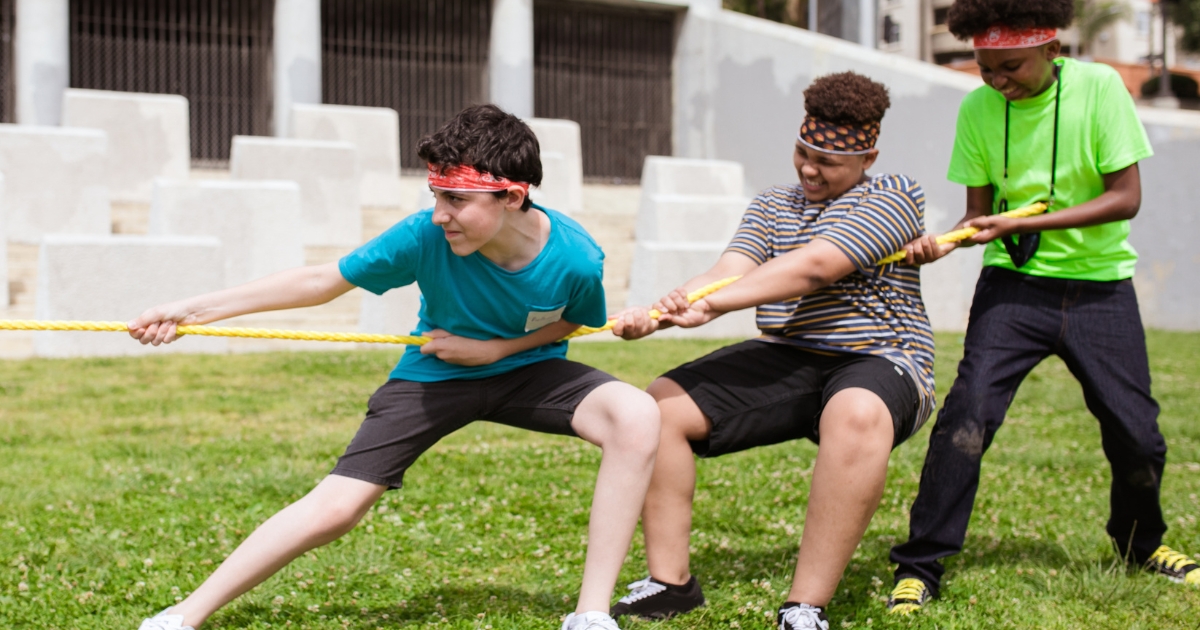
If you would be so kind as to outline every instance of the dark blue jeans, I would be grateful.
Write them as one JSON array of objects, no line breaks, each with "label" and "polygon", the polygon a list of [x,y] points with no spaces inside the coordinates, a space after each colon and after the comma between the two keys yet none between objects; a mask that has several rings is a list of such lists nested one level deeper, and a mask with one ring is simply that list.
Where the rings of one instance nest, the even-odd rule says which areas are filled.
[{"label": "dark blue jeans", "polygon": [[899,564],[895,576],[921,578],[936,593],[944,570],[939,559],[961,552],[979,483],[981,460],[1002,422],[1020,383],[1035,366],[1050,354],[1059,356],[1082,386],[1086,405],[1099,422],[1103,448],[1112,468],[1111,513],[1106,530],[1129,561],[1143,563],[1157,548],[1166,529],[1158,499],[1167,449],[1157,424],[1159,408],[1150,391],[1150,377],[1144,334],[1132,281],[1098,282],[1035,277],[988,266],[978,280],[957,377],[933,428],[916,498],[910,513],[910,540],[892,549],[891,560]]}]

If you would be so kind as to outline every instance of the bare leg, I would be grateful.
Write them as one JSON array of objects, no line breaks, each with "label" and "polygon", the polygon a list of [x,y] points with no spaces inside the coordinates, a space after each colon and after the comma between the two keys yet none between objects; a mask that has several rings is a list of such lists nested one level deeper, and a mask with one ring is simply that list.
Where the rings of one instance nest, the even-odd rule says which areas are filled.
[{"label": "bare leg", "polygon": [[303,553],[333,541],[350,531],[384,492],[387,487],[341,476],[329,475],[304,497],[274,515],[255,530],[218,568],[204,583],[183,601],[172,608],[171,613],[184,615],[184,625],[198,626],[218,609],[268,578]]},{"label": "bare leg", "polygon": [[639,389],[625,383],[609,382],[595,389],[577,407],[571,425],[580,437],[601,447],[603,453],[594,491],[588,531],[588,543],[582,584],[576,612],[598,611],[608,613],[618,574],[628,552],[654,464],[660,429],[658,410],[652,399]]},{"label": "bare leg", "polygon": [[696,468],[693,453],[688,441],[704,439],[711,433],[711,422],[682,388],[671,379],[659,378],[647,389],[658,403],[662,418],[662,430],[656,462],[642,514],[649,574],[659,580],[671,584],[683,584],[690,579],[689,550],[693,500],[696,481]]},{"label": "bare leg", "polygon": [[867,390],[852,387],[835,394],[823,410],[820,422],[821,441],[814,470],[797,565],[788,600],[823,607],[831,600],[847,565],[862,537],[880,501],[885,485],[888,460],[893,440],[893,425],[890,411],[877,395]]}]

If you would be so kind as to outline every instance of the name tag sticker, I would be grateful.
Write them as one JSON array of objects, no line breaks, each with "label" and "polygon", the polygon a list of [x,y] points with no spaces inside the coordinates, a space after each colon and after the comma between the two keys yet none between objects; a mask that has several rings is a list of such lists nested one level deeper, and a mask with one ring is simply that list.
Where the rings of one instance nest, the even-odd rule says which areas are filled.
[{"label": "name tag sticker", "polygon": [[547,325],[561,320],[566,305],[550,311],[529,311],[525,325],[525,332],[536,330]]}]

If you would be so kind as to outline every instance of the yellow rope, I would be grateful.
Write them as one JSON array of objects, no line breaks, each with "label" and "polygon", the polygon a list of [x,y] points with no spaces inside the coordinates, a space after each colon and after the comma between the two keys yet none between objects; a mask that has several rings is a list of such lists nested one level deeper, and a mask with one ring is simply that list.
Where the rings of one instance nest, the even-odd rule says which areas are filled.
[{"label": "yellow rope", "polygon": [[[687,297],[689,304],[697,301],[726,286],[738,280],[741,276],[740,275],[727,278],[714,282],[688,294]],[[582,327],[562,339],[568,340],[576,337],[611,330],[616,320],[609,320],[609,321],[601,327]],[[663,314],[656,309],[651,309],[648,314],[652,319],[657,319]]]},{"label": "yellow rope", "polygon": [[[191,325],[176,327],[177,334],[181,336],[187,335],[248,338],[344,342],[422,345],[430,341],[429,337],[357,333],[335,333],[327,332]],[[129,332],[125,322],[83,321],[0,320],[0,330]],[[715,282],[689,294],[689,302],[694,302],[735,281],[739,276]],[[582,327],[562,340],[612,329],[613,320],[604,326],[596,328]],[[656,319],[662,314],[653,309],[649,314]]]},{"label": "yellow rope", "polygon": [[[1047,210],[1047,205],[1041,201],[1029,206],[1005,212],[999,215],[1011,218],[1024,218],[1043,213]],[[963,228],[940,235],[936,240],[939,244],[963,241],[979,232],[979,228]],[[879,261],[878,265],[884,265],[904,260],[906,256],[906,251],[901,251]]]},{"label": "yellow rope", "polygon": [[[431,341],[429,337],[357,333],[339,333],[234,327],[193,326],[177,326],[177,334],[181,336],[188,335],[268,339],[421,345]],[[124,322],[75,321],[0,320],[0,330],[63,331],[89,331],[128,332],[128,327]],[[738,280],[742,276],[735,276],[716,281],[687,295],[690,304]],[[1013,218],[1024,218],[1046,212],[1047,205],[1039,202],[1030,206],[1006,212],[1001,215]],[[977,233],[978,228],[964,228],[941,235],[936,239],[939,244],[962,241]],[[611,330],[616,320],[610,320],[602,327],[582,327],[562,339],[563,341],[590,334]],[[907,252],[901,251],[882,260],[877,264],[882,265],[903,260]],[[663,314],[653,308],[648,314],[656,320]]]}]

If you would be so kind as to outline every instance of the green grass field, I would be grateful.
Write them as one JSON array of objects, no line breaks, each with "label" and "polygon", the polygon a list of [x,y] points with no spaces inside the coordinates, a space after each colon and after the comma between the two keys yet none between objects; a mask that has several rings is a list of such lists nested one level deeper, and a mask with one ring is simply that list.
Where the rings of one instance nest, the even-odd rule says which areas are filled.
[{"label": "green grass field", "polygon": [[[391,351],[1,362],[0,375],[0,628],[134,629],[141,619],[189,593],[260,521],[307,491],[326,474],[358,426],[368,397],[386,376],[398,353]],[[580,575],[589,496],[600,453],[582,441],[532,434],[481,423],[450,437],[409,471],[405,490],[389,493],[349,536],[309,554],[213,617],[205,628],[385,628],[431,626],[462,629],[555,629],[572,604]],[[887,550],[907,535],[907,511],[915,495],[929,428],[895,451],[885,498],[830,608],[831,628],[1200,628],[1200,592],[1119,566],[1104,535],[1109,474],[1094,419],[1086,412],[1078,386],[1060,362],[1052,359],[1030,375],[984,463],[983,480],[964,554],[950,561],[942,599],[911,619],[887,619],[883,602],[892,582]],[[790,443],[700,463],[692,563],[710,602],[706,608],[672,622],[629,624],[638,629],[766,628],[789,583],[816,449],[810,443]],[[1149,337],[1156,395],[1164,410],[1160,422],[1171,451],[1163,491],[1171,545],[1190,553],[1200,553],[1200,527],[1196,522],[1200,474],[1200,335],[1155,333]],[[576,344],[571,355],[643,387],[660,372],[721,344],[653,340],[624,344]],[[958,336],[940,336],[938,361],[939,390],[944,397],[961,350]],[[639,540],[626,563],[623,582],[642,578],[645,565]]]}]

